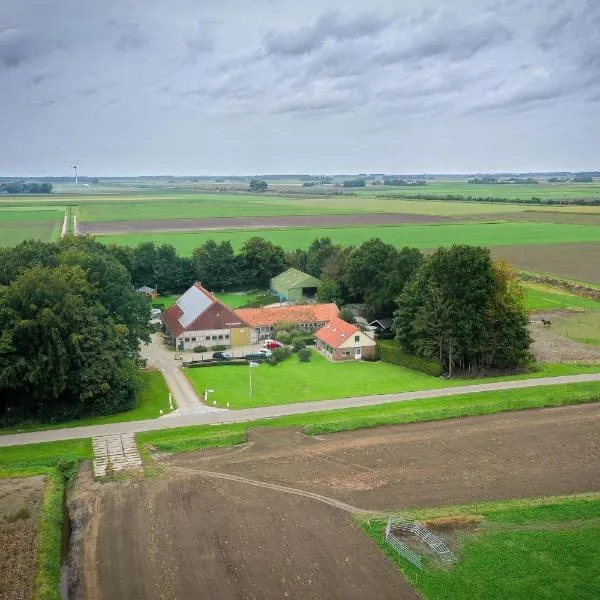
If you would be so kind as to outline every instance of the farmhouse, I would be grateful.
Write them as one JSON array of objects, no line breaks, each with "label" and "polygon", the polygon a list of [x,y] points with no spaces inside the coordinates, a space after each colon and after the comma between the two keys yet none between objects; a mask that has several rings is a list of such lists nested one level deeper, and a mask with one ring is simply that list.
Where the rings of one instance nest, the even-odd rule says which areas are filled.
[{"label": "farmhouse", "polygon": [[316,331],[332,319],[337,317],[339,310],[335,303],[328,304],[301,305],[291,306],[281,306],[258,308],[239,309],[235,311],[240,320],[252,328],[251,342],[256,343],[273,335],[274,325],[281,322],[293,323],[300,329],[309,333]]},{"label": "farmhouse", "polygon": [[217,345],[235,346],[246,345],[250,343],[251,330],[243,320],[198,283],[196,283],[185,292],[176,303],[166,310],[163,317],[165,332],[170,343],[180,350],[188,350],[200,345],[210,347]]},{"label": "farmhouse", "polygon": [[350,360],[360,359],[364,357],[371,358],[375,357],[376,351],[376,342],[371,336],[359,329],[354,325],[348,323],[336,317],[332,319],[315,334],[317,349],[327,357],[335,361]]},{"label": "farmhouse", "polygon": [[300,302],[308,298],[314,297],[318,289],[322,284],[321,280],[308,274],[302,272],[294,268],[289,269],[270,280],[270,288],[281,297],[292,302]]}]

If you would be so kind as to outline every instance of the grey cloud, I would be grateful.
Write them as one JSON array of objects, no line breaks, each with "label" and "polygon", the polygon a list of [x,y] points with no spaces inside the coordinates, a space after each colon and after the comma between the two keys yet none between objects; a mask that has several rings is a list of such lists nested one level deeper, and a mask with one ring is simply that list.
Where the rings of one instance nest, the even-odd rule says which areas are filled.
[{"label": "grey cloud", "polygon": [[365,13],[348,20],[341,19],[339,14],[330,12],[322,15],[311,25],[301,28],[295,32],[283,31],[267,33],[264,38],[266,53],[272,55],[288,55],[293,56],[307,54],[321,48],[329,39],[338,41],[359,38],[379,34],[391,24],[391,20],[378,15]]},{"label": "grey cloud", "polygon": [[31,83],[36,86],[41,84],[43,81],[54,78],[57,74],[50,72],[41,72],[31,78]]},{"label": "grey cloud", "polygon": [[31,30],[19,28],[11,28],[0,31],[0,63],[7,68],[14,68],[31,59],[40,51],[39,45],[35,35]]},{"label": "grey cloud", "polygon": [[116,49],[122,52],[136,51],[144,47],[148,44],[148,39],[142,30],[140,23],[134,22],[123,22],[123,23],[113,20],[109,20],[108,25],[117,29],[118,31],[118,36],[115,45]]},{"label": "grey cloud", "polygon": [[187,51],[186,56],[187,61],[194,62],[202,55],[213,50],[215,47],[214,23],[210,22],[199,22],[194,32],[185,41]]}]

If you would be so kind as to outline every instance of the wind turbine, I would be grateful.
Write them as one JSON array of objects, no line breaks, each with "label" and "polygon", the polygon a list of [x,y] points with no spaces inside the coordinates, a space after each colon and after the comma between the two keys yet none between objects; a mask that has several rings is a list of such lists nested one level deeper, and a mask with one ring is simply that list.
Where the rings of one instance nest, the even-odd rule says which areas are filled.
[{"label": "wind turbine", "polygon": [[79,161],[78,159],[75,164],[70,167],[74,169],[75,179],[75,184],[79,183],[78,182],[78,174],[77,172]]}]

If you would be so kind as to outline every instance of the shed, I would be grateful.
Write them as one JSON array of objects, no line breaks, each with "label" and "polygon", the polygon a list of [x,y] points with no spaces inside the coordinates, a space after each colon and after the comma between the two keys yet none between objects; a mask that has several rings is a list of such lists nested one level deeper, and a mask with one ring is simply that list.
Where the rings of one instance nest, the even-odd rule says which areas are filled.
[{"label": "shed", "polygon": [[157,295],[157,289],[147,286],[143,286],[135,290],[137,294],[145,295],[151,298],[155,298]]},{"label": "shed", "polygon": [[322,281],[317,278],[293,268],[286,269],[286,271],[271,279],[270,285],[271,289],[284,299],[294,302],[299,302],[314,297],[318,289],[322,285]]}]

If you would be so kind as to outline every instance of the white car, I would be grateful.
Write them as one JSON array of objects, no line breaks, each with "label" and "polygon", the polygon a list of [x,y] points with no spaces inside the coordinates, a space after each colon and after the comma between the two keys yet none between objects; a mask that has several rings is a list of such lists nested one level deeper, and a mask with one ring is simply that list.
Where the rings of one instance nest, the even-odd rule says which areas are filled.
[{"label": "white car", "polygon": [[152,318],[156,318],[161,317],[162,313],[161,309],[157,308],[155,308],[151,310],[151,316]]},{"label": "white car", "polygon": [[267,357],[271,357],[272,355],[272,354],[271,350],[265,349],[263,348],[258,351],[258,354],[261,354]]}]

